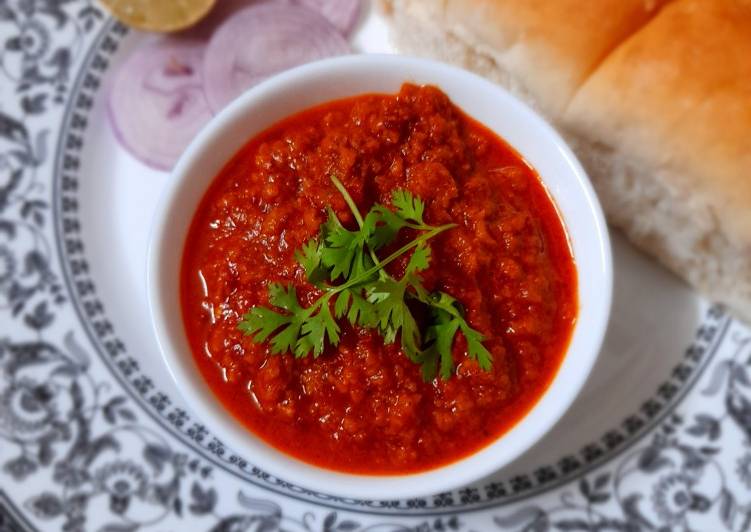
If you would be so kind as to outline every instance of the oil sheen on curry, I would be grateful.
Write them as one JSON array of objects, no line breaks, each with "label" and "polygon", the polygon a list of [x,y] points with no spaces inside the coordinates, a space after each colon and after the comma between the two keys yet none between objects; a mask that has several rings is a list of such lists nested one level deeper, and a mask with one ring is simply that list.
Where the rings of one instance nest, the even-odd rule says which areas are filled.
[{"label": "oil sheen on curry", "polygon": [[[271,445],[293,457],[324,468],[362,474],[400,474],[424,471],[456,461],[492,443],[521,420],[546,391],[561,364],[577,315],[576,270],[563,224],[554,204],[534,170],[501,138],[462,112],[438,88],[405,84],[397,95],[370,94],[331,102],[289,117],[250,140],[218,174],[202,200],[190,228],[182,261],[181,282],[183,319],[196,363],[215,395],[241,424]],[[482,344],[492,356],[492,365],[486,370],[469,354],[467,338],[458,331],[449,346],[455,363],[452,376],[425,379],[418,364],[405,355],[398,337],[387,342],[379,331],[341,320],[338,344],[327,342],[320,356],[295,357],[294,353],[273,353],[268,341],[256,341],[237,327],[251,308],[269,305],[269,283],[294,286],[301,307],[310,306],[322,293],[309,281],[297,257],[302,246],[317,235],[331,208],[345,228],[356,230],[358,220],[331,179],[335,175],[364,215],[376,203],[391,209],[394,190],[408,191],[425,203],[424,220],[431,225],[457,224],[428,241],[430,264],[420,275],[426,291],[440,291],[456,299],[467,323],[482,335]],[[409,228],[393,246],[377,252],[382,257],[411,237]],[[389,265],[390,271],[404,270],[408,254]],[[417,327],[423,328],[428,317],[415,308]]]}]

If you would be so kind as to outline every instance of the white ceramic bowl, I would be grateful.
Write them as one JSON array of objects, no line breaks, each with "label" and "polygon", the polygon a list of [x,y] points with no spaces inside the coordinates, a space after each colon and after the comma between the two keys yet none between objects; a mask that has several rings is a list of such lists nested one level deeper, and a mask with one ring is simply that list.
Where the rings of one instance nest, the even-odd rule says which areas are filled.
[{"label": "white ceramic bowl", "polygon": [[[320,61],[282,73],[248,91],[209,123],[187,149],[174,170],[155,222],[149,253],[148,288],[154,327],[164,360],[190,409],[228,446],[264,470],[309,489],[363,499],[389,499],[419,496],[446,491],[486,476],[517,458],[553,427],[573,401],[584,384],[598,355],[609,317],[612,286],[611,252],[606,225],[598,202],[585,172],[559,135],[533,111],[498,86],[478,76],[441,63],[401,56],[359,55]],[[317,104],[363,93],[395,93],[405,81],[439,86],[464,112],[479,120],[511,144],[538,172],[558,206],[570,238],[578,273],[579,314],[570,346],[554,381],[528,415],[498,440],[473,455],[443,467],[423,473],[393,476],[371,476],[339,473],[312,466],[276,450],[242,426],[221,406],[197,369],[184,331],[179,300],[179,274],[184,243],[191,219],[207,187],[224,165],[249,139],[281,119]]]}]

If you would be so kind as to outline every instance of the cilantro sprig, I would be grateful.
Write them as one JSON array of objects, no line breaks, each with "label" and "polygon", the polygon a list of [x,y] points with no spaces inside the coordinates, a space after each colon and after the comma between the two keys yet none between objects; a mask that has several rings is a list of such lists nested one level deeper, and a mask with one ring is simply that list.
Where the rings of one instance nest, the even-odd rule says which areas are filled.
[{"label": "cilantro sprig", "polygon": [[[300,305],[294,284],[270,283],[268,287],[269,302],[274,308],[259,306],[252,307],[239,324],[239,329],[257,343],[268,341],[273,354],[293,353],[296,357],[321,356],[327,343],[335,346],[339,343],[341,330],[338,321],[346,319],[351,325],[377,330],[387,344],[399,339],[403,353],[422,368],[423,379],[430,381],[439,373],[443,379],[448,379],[454,372],[453,346],[456,335],[460,332],[466,340],[468,355],[487,371],[492,365],[492,356],[483,344],[484,337],[466,321],[461,303],[445,292],[427,292],[419,273],[429,268],[432,253],[427,241],[452,228],[457,224],[431,226],[424,221],[425,203],[404,189],[393,192],[391,201],[394,211],[377,203],[364,217],[337,176],[331,176],[332,182],[344,198],[358,225],[358,230],[347,230],[330,207],[318,236],[304,244],[295,256],[305,272],[307,280],[321,291],[321,296],[308,308]],[[382,259],[377,252],[395,241],[401,230],[407,228],[418,233],[413,239]],[[411,251],[402,278],[394,278],[384,267]],[[407,301],[412,301],[411,306],[424,305],[430,320],[423,334]]]}]

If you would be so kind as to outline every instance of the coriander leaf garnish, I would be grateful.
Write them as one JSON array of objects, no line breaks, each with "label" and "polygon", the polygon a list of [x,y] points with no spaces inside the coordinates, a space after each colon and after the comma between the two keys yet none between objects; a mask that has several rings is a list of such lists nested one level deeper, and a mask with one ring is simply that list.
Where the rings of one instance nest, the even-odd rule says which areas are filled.
[{"label": "coriander leaf garnish", "polygon": [[325,267],[321,266],[321,243],[313,238],[304,244],[301,249],[296,252],[295,256],[299,264],[301,264],[306,274],[307,281],[317,286],[323,281],[328,279],[328,273]]},{"label": "coriander leaf garnish", "polygon": [[341,224],[333,211],[329,209],[329,218],[326,225],[327,233],[324,238],[325,244],[320,253],[321,263],[330,270],[330,278],[333,282],[341,276],[345,279],[358,276],[373,266],[373,261],[368,253],[367,244],[368,234],[362,230],[356,231],[349,231]]},{"label": "coriander leaf garnish", "polygon": [[461,331],[467,342],[467,349],[469,357],[477,361],[483,370],[489,370],[492,365],[492,356],[482,343],[484,337],[466,322],[460,306],[457,300],[448,294],[442,292],[430,295],[431,301],[430,305],[433,318],[433,322],[426,331],[426,340],[429,344],[423,353],[423,357],[421,361],[423,368],[423,374],[426,379],[431,379],[435,376],[436,364],[440,367],[441,378],[448,379],[454,371],[453,358],[451,351],[453,339],[457,331]]},{"label": "coriander leaf garnish", "polygon": [[[261,306],[252,307],[237,327],[257,344],[268,340],[273,354],[292,352],[296,357],[321,356],[327,343],[337,346],[340,338],[340,328],[336,321],[345,318],[354,326],[378,330],[386,343],[394,343],[399,337],[402,350],[409,359],[422,365],[423,378],[433,380],[440,369],[442,379],[448,379],[454,373],[453,344],[458,332],[466,338],[468,355],[486,371],[492,367],[492,356],[482,343],[485,337],[469,325],[457,300],[444,292],[428,293],[419,274],[430,266],[431,252],[428,241],[441,233],[454,228],[455,224],[432,226],[424,222],[425,203],[407,190],[394,190],[391,201],[394,211],[376,203],[363,218],[350,194],[336,176],[331,176],[332,182],[342,195],[358,225],[358,230],[347,230],[330,207],[318,236],[304,244],[295,257],[304,270],[308,281],[322,291],[322,295],[308,308],[300,306],[294,285],[270,283],[268,287],[269,302],[276,310]],[[403,227],[419,231],[417,237],[382,259],[375,252],[393,243]],[[426,306],[431,318],[423,336],[407,300]],[[388,273],[384,267],[411,251],[403,276],[399,280]]]},{"label": "coriander leaf garnish", "polygon": [[392,203],[396,210],[396,214],[404,220],[411,221],[417,224],[424,225],[423,217],[425,206],[423,201],[418,197],[414,196],[406,190],[397,190],[393,192]]},{"label": "coriander leaf garnish", "polygon": [[340,330],[332,316],[328,304],[322,304],[328,301],[327,295],[309,308],[304,308],[299,305],[295,287],[291,285],[283,286],[278,283],[271,283],[268,288],[269,303],[287,312],[282,313],[263,307],[254,307],[244,317],[238,328],[247,335],[252,335],[255,342],[263,342],[279,329],[282,328],[270,341],[273,354],[292,352],[298,357],[305,357],[312,351],[317,358],[324,350],[324,333],[328,338],[329,342],[334,345],[338,343]]}]

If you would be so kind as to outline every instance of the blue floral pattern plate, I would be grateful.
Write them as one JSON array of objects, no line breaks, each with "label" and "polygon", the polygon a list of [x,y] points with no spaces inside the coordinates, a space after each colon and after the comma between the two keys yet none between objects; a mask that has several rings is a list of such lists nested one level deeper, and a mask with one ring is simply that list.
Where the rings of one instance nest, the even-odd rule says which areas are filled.
[{"label": "blue floral pattern plate", "polygon": [[[354,500],[333,485],[325,493],[309,491],[290,478],[278,478],[264,472],[263,464],[229,450],[186,410],[161,362],[147,317],[144,278],[149,227],[158,196],[170,177],[142,166],[119,147],[106,121],[105,103],[110,74],[133,47],[147,38],[112,21],[93,0],[0,0],[0,329],[0,531],[41,530],[120,532],[175,530],[353,532],[488,530],[553,531],[748,530],[751,525],[751,330],[731,318],[723,308],[709,305],[614,233],[616,280],[613,318],[602,355],[585,390],[561,423],[540,443],[510,467],[478,483],[452,492],[408,500]],[[390,51],[383,21],[371,13],[354,39],[361,51]]]}]

